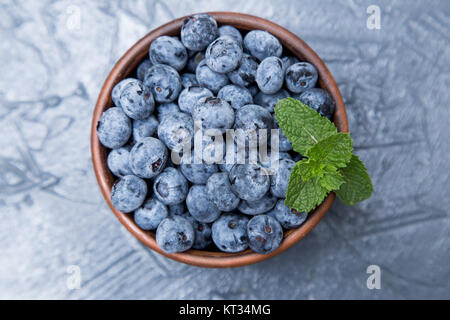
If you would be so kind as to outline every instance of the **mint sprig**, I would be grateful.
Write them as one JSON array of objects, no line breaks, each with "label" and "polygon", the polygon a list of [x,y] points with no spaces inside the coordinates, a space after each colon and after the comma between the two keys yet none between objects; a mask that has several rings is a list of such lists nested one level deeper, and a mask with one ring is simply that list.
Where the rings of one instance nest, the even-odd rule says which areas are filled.
[{"label": "mint sprig", "polygon": [[[336,133],[318,142],[314,145],[308,149],[305,155],[310,160],[316,161],[323,164],[328,166],[332,166],[336,168],[341,168],[346,166],[350,160],[353,150],[353,141],[348,133]],[[324,118],[328,121],[330,120]]]},{"label": "mint sprig", "polygon": [[373,191],[373,187],[365,166],[353,152],[353,141],[348,133],[338,133],[333,123],[296,99],[288,98],[277,101],[275,112],[277,121],[284,134],[292,144],[294,150],[307,157],[297,162],[290,176],[285,202],[287,206],[301,212],[309,212],[319,205],[330,192],[334,191],[343,203],[352,205],[369,197]]},{"label": "mint sprig", "polygon": [[319,178],[315,177],[306,181],[302,179],[298,172],[299,168],[296,164],[290,176],[286,195],[285,204],[287,206],[295,209],[300,212],[309,212],[313,208],[314,208],[321,203],[327,194],[327,190],[321,186]]},{"label": "mint sprig", "polygon": [[348,205],[353,205],[358,202],[362,201],[370,197],[373,191],[372,183],[370,177],[364,164],[356,155],[352,155],[352,157],[349,163],[346,167],[340,169],[344,182],[335,192],[342,202]]},{"label": "mint sprig", "polygon": [[310,108],[305,108],[299,107],[298,100],[291,98],[284,98],[286,99],[279,100],[276,106],[277,108],[275,112],[277,121],[284,134],[292,144],[295,151],[305,156],[307,150],[312,146],[321,140],[329,136],[336,134],[337,130],[333,123]]}]

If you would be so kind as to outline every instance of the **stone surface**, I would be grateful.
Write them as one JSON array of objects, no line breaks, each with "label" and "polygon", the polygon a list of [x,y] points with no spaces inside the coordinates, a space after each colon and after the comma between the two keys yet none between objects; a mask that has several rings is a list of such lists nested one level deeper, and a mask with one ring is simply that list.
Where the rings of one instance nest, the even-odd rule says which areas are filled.
[{"label": "stone surface", "polygon": [[[156,1],[137,1],[4,1],[0,6],[0,55],[3,65],[0,80],[0,243],[0,298],[101,299],[121,298],[256,299],[311,299],[450,298],[450,233],[449,196],[450,148],[449,144],[450,58],[450,3],[446,1],[376,1],[381,10],[381,30],[368,30],[366,9],[373,1],[262,1],[258,0],[236,1]],[[208,270],[184,265],[167,259],[145,248],[123,228],[108,208],[99,191],[92,168],[89,146],[90,121],[97,95],[105,78],[115,62],[132,44],[152,29],[172,19],[189,13],[214,10],[240,11],[271,19],[299,35],[324,59],[340,86],[346,105],[357,154],[366,162],[376,190],[371,199],[354,207],[347,207],[337,201],[323,220],[306,238],[284,253],[260,264],[229,270]],[[381,269],[381,290],[369,290],[366,286],[368,265],[378,265]],[[73,276],[79,269],[81,276],[80,289],[73,289]]]}]

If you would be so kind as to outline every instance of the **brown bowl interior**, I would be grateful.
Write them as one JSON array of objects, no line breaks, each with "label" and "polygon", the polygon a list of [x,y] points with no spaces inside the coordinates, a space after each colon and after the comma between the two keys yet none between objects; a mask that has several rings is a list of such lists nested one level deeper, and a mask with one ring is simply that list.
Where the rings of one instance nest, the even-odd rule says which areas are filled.
[{"label": "brown bowl interior", "polygon": [[[316,208],[299,228],[286,231],[281,246],[272,253],[265,255],[255,253],[249,249],[240,253],[233,254],[213,251],[190,250],[182,253],[169,254],[162,251],[156,243],[154,231],[144,231],[135,225],[131,214],[126,214],[116,210],[110,200],[110,191],[115,179],[106,165],[108,149],[102,146],[97,138],[96,127],[102,112],[113,105],[111,98],[111,92],[115,84],[125,77],[133,76],[138,65],[148,54],[149,45],[153,40],[162,35],[178,35],[183,21],[187,17],[183,17],[172,21],[152,31],[139,41],[123,55],[114,67],[106,80],[100,93],[95,108],[92,121],[91,138],[91,149],[95,173],[102,193],[111,210],[123,225],[137,238],[148,247],[170,258],[180,262],[203,267],[233,267],[247,265],[264,260],[283,252],[309,233],[325,214],[330,207],[335,198],[335,194],[331,193],[320,206]],[[276,36],[287,50],[301,60],[312,63],[317,69],[319,74],[318,85],[329,92],[336,102],[336,109],[332,120],[340,132],[348,132],[348,125],[346,113],[342,97],[333,77],[323,62],[309,46],[294,34],[274,23],[264,19],[244,14],[228,12],[210,12],[220,25],[227,24],[232,25],[243,31],[259,29],[267,31]]]}]

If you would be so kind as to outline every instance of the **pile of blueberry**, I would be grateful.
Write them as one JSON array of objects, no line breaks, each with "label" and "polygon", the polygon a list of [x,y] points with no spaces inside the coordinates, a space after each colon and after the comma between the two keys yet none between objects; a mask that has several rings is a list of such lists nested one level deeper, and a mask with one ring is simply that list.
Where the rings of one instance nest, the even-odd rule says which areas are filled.
[{"label": "pile of blueberry", "polygon": [[[283,48],[278,39],[266,31],[254,30],[245,34],[230,25],[218,26],[216,21],[206,13],[186,18],[183,24],[180,37],[162,36],[151,42],[148,58],[137,67],[136,78],[128,78],[119,82],[112,91],[112,99],[115,105],[104,112],[97,125],[98,138],[103,145],[111,150],[107,159],[107,166],[117,178],[111,190],[111,201],[117,210],[134,214],[134,221],[142,230],[156,230],[156,240],[161,249],[169,253],[185,251],[191,248],[211,250],[215,247],[224,252],[241,252],[249,247],[256,252],[267,254],[278,248],[283,238],[283,230],[299,227],[305,220],[308,214],[298,212],[285,206],[284,201],[290,172],[301,155],[294,152],[289,141],[280,133],[280,159],[278,171],[272,176],[261,173],[268,164],[262,160],[257,164],[209,163],[173,165],[169,153],[187,140],[193,139],[194,121],[201,120],[204,129],[217,129],[224,133],[226,129],[278,129],[273,112],[277,100],[291,96],[298,99],[329,119],[334,111],[334,101],[326,91],[316,87],[318,73],[314,66],[291,56],[283,56]],[[203,147],[206,151],[212,142],[205,139]]]}]

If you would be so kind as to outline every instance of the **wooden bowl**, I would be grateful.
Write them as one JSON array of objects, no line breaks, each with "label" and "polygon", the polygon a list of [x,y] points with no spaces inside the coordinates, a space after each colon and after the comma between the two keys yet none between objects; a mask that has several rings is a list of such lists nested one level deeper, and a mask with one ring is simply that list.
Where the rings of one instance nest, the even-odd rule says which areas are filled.
[{"label": "wooden bowl", "polygon": [[[124,78],[134,76],[135,70],[140,62],[147,57],[150,43],[158,37],[164,35],[174,36],[179,34],[182,24],[186,17],[182,17],[163,25],[147,34],[125,53],[116,64],[107,78],[99,95],[93,115],[91,133],[91,149],[94,169],[102,193],[111,210],[123,225],[137,238],[144,244],[157,252],[177,261],[201,267],[234,267],[252,264],[272,257],[284,251],[293,245],[309,233],[323,217],[332,204],[335,198],[335,194],[331,193],[320,206],[310,213],[307,220],[298,228],[286,231],[281,245],[278,249],[267,255],[257,254],[249,249],[239,253],[227,253],[212,251],[189,250],[185,252],[171,254],[163,252],[156,243],[155,232],[141,230],[133,221],[133,215],[120,212],[114,208],[110,200],[110,192],[114,179],[106,164],[108,149],[101,145],[97,136],[96,127],[103,111],[114,105],[111,99],[111,92],[115,84]],[[333,121],[340,132],[348,132],[348,123],[344,104],[341,94],[333,77],[324,63],[314,51],[303,41],[299,37],[273,22],[257,17],[244,14],[228,12],[210,12],[220,25],[229,24],[243,31],[259,29],[267,31],[277,37],[286,49],[303,61],[309,62],[317,68],[319,75],[318,85],[330,93],[336,103],[336,109],[333,117]]]}]

